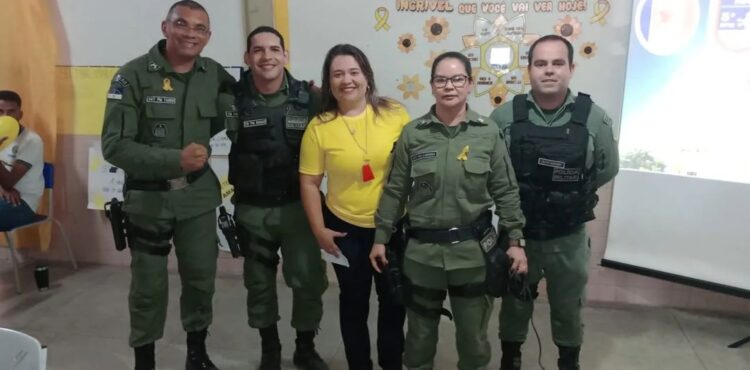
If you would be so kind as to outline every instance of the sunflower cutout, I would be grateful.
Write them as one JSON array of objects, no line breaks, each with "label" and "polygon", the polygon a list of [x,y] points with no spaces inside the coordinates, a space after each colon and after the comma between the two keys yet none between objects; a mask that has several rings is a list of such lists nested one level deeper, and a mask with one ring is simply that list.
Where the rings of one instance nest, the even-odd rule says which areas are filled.
[{"label": "sunflower cutout", "polygon": [[416,75],[410,76],[404,75],[402,81],[397,88],[403,92],[403,99],[414,98],[412,99],[419,100],[419,92],[425,89],[424,85],[420,83],[418,74],[414,74]]},{"label": "sunflower cutout", "polygon": [[424,64],[427,68],[431,68],[434,61],[439,55],[446,52],[446,50],[442,50],[440,51],[430,51],[430,57],[426,60]]},{"label": "sunflower cutout", "polygon": [[596,43],[592,42],[586,42],[581,46],[579,50],[579,54],[583,57],[587,59],[589,59],[595,56],[598,48],[597,47]]},{"label": "sunflower cutout", "polygon": [[438,42],[442,40],[446,39],[449,32],[449,28],[447,20],[445,18],[432,16],[425,23],[424,28],[423,26],[424,35],[428,40],[430,42]]},{"label": "sunflower cutout", "polygon": [[414,36],[410,33],[407,33],[400,36],[398,42],[398,48],[404,53],[410,53],[415,48],[416,44]]},{"label": "sunflower cutout", "polygon": [[581,23],[575,18],[568,15],[563,18],[559,20],[558,24],[554,28],[555,32],[559,35],[571,41],[575,40],[581,33]]},{"label": "sunflower cutout", "polygon": [[490,103],[495,107],[497,107],[505,102],[507,98],[508,90],[505,85],[500,83],[501,84],[497,84],[490,89],[489,94]]}]

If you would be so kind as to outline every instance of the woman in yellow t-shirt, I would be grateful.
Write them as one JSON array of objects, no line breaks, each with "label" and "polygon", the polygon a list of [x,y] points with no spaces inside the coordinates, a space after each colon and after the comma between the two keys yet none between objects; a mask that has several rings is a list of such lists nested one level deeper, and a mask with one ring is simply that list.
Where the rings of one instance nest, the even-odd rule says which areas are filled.
[{"label": "woman in yellow t-shirt", "polygon": [[[302,201],[313,232],[321,249],[335,256],[343,254],[349,262],[349,268],[337,264],[333,265],[340,287],[340,325],[349,369],[366,370],[372,369],[367,321],[371,288],[374,279],[379,302],[378,317],[378,364],[384,369],[400,369],[404,340],[403,336],[404,310],[388,293],[384,276],[375,273],[368,259],[375,232],[374,214],[389,170],[391,152],[403,128],[410,119],[404,107],[392,100],[377,95],[372,68],[365,54],[353,45],[341,44],[333,47],[326,56],[322,72],[322,96],[323,112],[308,124],[301,146],[300,177]],[[324,205],[321,201],[320,186],[325,174],[327,178],[327,190]]]}]

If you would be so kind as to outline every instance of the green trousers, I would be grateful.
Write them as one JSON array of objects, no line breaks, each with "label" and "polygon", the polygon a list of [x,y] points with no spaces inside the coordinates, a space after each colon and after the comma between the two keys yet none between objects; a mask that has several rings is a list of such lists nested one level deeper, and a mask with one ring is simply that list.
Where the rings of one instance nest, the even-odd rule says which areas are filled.
[{"label": "green trousers", "polygon": [[[583,327],[581,311],[585,296],[585,288],[588,278],[588,263],[590,256],[589,240],[583,225],[572,234],[549,240],[528,240],[526,248],[529,269],[528,278],[533,290],[541,279],[545,278],[550,307],[551,325],[553,340],[557,345],[573,347],[581,345],[583,340]],[[525,342],[533,309],[533,302],[523,302],[512,296],[503,297],[499,320],[499,336],[503,341]]]},{"label": "green trousers", "polygon": [[[212,301],[218,252],[217,243],[215,210],[210,211],[184,220],[163,219],[139,215],[128,215],[130,224],[149,232],[160,234],[173,232],[172,241],[177,259],[182,288],[180,299],[181,319],[184,330],[189,332],[203,330],[212,323]],[[131,328],[129,343],[133,348],[154,342],[163,336],[168,300],[168,292],[167,255],[158,255],[149,253],[143,249],[161,248],[165,251],[170,248],[147,238],[135,237],[131,239],[131,270],[132,276],[129,297],[130,322]]]},{"label": "green trousers", "polygon": [[[483,282],[485,278],[485,267],[466,268],[446,271],[444,268],[425,265],[406,258],[404,262],[404,274],[414,285],[435,290],[449,291],[450,301],[450,308],[454,317],[456,342],[458,357],[457,369],[466,370],[485,369],[490,360],[490,348],[487,338],[487,325],[492,309],[492,302],[487,296],[463,297],[457,296],[450,290],[466,284]],[[407,331],[403,364],[409,369],[427,370],[433,368],[438,338],[439,317],[428,317],[414,311],[407,306]],[[414,293],[411,298],[426,308],[437,309],[442,307],[443,302],[425,297]]]},{"label": "green trousers", "polygon": [[279,319],[276,279],[279,248],[283,259],[282,270],[286,284],[293,290],[293,303],[291,324],[293,328],[302,331],[318,330],[323,310],[321,297],[328,285],[325,262],[321,259],[321,252],[311,231],[300,202],[294,202],[282,206],[274,207],[263,207],[239,204],[235,213],[238,225],[251,236],[249,245],[243,246],[251,252],[244,260],[244,283],[248,293],[247,300],[248,322],[252,328],[263,328],[275,324]]}]

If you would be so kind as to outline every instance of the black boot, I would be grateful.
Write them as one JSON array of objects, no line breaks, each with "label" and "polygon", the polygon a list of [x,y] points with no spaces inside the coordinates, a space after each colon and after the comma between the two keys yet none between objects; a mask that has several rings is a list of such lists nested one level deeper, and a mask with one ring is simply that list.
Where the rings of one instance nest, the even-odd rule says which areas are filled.
[{"label": "black boot", "polygon": [[150,343],[145,345],[134,348],[135,358],[135,370],[155,370],[155,347],[154,343]]},{"label": "black boot", "polygon": [[257,370],[281,370],[281,346],[276,323],[272,325],[268,327],[259,329],[262,342],[262,351],[260,365]]},{"label": "black boot", "polygon": [[186,370],[219,370],[211,361],[206,351],[205,341],[207,334],[207,329],[199,331],[187,333],[187,349]]},{"label": "black boot", "polygon": [[500,370],[521,370],[521,348],[522,342],[501,341],[502,354]]},{"label": "black boot", "polygon": [[579,360],[580,346],[572,347],[559,346],[559,353],[558,366],[559,370],[580,370]]},{"label": "black boot", "polygon": [[315,335],[315,331],[297,331],[296,348],[293,357],[293,362],[299,369],[306,370],[329,370],[329,368],[316,351],[314,345],[313,339]]}]

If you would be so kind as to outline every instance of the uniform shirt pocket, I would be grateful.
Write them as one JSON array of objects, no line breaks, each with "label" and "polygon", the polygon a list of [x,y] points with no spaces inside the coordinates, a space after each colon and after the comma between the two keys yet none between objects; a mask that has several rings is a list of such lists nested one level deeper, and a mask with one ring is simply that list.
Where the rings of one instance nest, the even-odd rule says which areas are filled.
[{"label": "uniform shirt pocket", "polygon": [[[145,105],[144,114],[146,118],[144,123],[146,126],[140,133],[146,143],[151,143],[162,142],[179,131],[178,123],[176,122],[177,112],[177,105],[173,102],[165,97],[149,97]],[[155,102],[152,98],[162,98]]]},{"label": "uniform shirt pocket", "polygon": [[466,199],[472,199],[483,200],[488,198],[487,182],[491,169],[489,158],[475,157],[471,157],[463,161],[464,177],[458,179],[459,198]]},{"label": "uniform shirt pocket", "polygon": [[438,184],[436,177],[437,165],[437,160],[421,160],[413,163],[411,169],[412,188],[410,194],[411,201],[420,203],[425,200],[432,199],[437,190]]}]

